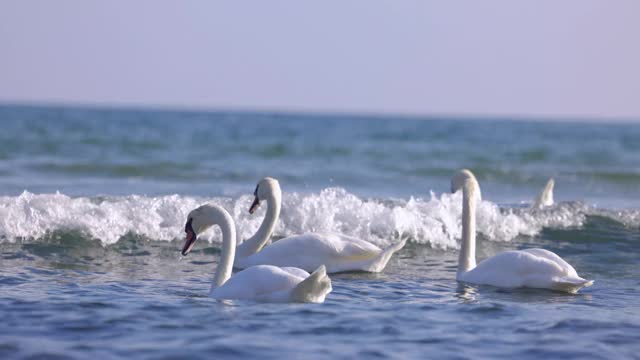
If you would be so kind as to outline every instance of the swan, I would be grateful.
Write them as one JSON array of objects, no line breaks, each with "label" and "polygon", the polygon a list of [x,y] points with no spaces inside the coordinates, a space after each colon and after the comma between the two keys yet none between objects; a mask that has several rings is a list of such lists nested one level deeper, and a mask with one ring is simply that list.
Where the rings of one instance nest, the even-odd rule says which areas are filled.
[{"label": "swan", "polygon": [[468,170],[457,174],[471,174],[463,180],[462,242],[456,279],[460,282],[489,285],[504,288],[513,288],[524,287],[549,289],[571,293],[575,293],[582,288],[593,285],[593,280],[587,280],[579,276],[573,267],[556,254],[547,250],[535,248],[533,249],[506,251],[484,260],[477,265],[475,257],[476,223],[475,217],[477,196],[479,186],[474,175]]},{"label": "swan", "polygon": [[264,220],[254,236],[244,241],[237,249],[238,254],[234,266],[241,269],[251,266],[266,264],[281,266],[294,266],[308,271],[324,264],[328,273],[351,271],[382,272],[393,253],[401,249],[406,244],[406,239],[382,249],[375,245],[363,240],[342,234],[330,233],[307,233],[293,236],[278,240],[268,246],[263,246],[269,241],[279,215],[281,206],[281,191],[279,183],[276,179],[266,177],[259,182],[254,192],[255,199],[248,211],[253,214],[263,200],[267,201],[267,210]]},{"label": "swan", "polygon": [[186,241],[181,252],[184,257],[190,252],[197,239],[197,235],[215,224],[221,227],[223,239],[222,253],[209,296],[216,299],[239,300],[249,300],[269,302],[307,302],[320,303],[324,302],[326,295],[332,291],[331,281],[326,274],[326,269],[322,264],[311,274],[301,269],[293,267],[280,267],[269,265],[262,265],[249,267],[231,276],[232,268],[236,251],[236,235],[235,224],[229,213],[221,206],[205,204],[195,209],[189,213],[185,227]]},{"label": "swan", "polygon": [[543,189],[540,193],[536,198],[532,206],[534,208],[540,209],[548,206],[552,206],[554,204],[554,200],[553,193],[555,182],[553,178],[550,178]]}]

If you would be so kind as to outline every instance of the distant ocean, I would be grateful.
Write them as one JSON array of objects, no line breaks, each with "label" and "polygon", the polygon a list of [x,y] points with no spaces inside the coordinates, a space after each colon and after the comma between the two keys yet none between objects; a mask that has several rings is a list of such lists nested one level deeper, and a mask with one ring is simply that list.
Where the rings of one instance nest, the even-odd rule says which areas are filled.
[{"label": "distant ocean", "polygon": [[[351,358],[638,358],[640,343],[640,126],[636,123],[526,121],[266,113],[252,112],[184,112],[0,105],[0,358],[260,358],[346,359]],[[275,232],[278,238],[307,231],[337,231],[385,245],[406,237],[410,243],[394,257],[382,274],[347,273],[331,275],[334,290],[323,304],[266,304],[212,301],[207,295],[220,252],[220,233],[208,231],[188,257],[179,257],[187,212],[207,201],[225,206],[235,218],[240,239],[255,233],[265,213],[247,214],[255,185],[264,175],[278,178],[283,189],[283,211]],[[450,194],[450,177],[463,166],[475,172],[484,196],[478,210],[478,259],[509,249],[542,247],[558,253],[595,284],[574,296],[542,290],[507,290],[458,284],[455,280],[461,219],[461,194]],[[550,177],[555,178],[555,206],[531,210],[531,203]]]}]

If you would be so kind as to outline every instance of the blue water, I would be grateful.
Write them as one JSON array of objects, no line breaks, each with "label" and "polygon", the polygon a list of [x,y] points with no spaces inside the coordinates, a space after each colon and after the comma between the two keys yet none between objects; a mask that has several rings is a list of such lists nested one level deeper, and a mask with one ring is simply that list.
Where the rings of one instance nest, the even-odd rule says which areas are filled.
[{"label": "blue water", "polygon": [[[4,106],[0,111],[0,358],[265,358],[567,358],[637,358],[640,351],[640,192],[640,127],[636,124],[335,116],[295,114],[178,112]],[[236,219],[240,238],[251,236],[265,213],[247,214],[256,182],[266,175],[278,178],[283,189],[283,211],[275,235],[285,236],[305,231],[340,231],[384,246],[404,236],[410,241],[381,274],[349,273],[331,275],[334,290],[323,304],[263,304],[233,301],[217,302],[206,297],[220,252],[220,233],[211,230],[188,257],[179,257],[186,213],[206,201],[224,205]],[[458,284],[455,280],[461,204],[460,194],[448,194],[450,176],[462,166],[475,171],[485,199],[478,209],[479,259],[507,249],[542,247],[558,253],[595,284],[574,296],[542,290],[508,290]],[[549,177],[556,178],[555,205],[539,211],[528,208]]]}]

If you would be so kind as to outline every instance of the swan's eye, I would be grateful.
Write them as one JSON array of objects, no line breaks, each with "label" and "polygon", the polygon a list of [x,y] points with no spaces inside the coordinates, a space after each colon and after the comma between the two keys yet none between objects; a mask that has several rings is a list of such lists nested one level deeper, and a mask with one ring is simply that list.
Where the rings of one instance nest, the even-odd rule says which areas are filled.
[{"label": "swan's eye", "polygon": [[192,228],[192,222],[193,218],[189,218],[185,226],[185,232],[189,232]]},{"label": "swan's eye", "polygon": [[258,196],[258,191],[259,185],[257,185],[254,192],[254,196],[258,197],[256,196]]}]

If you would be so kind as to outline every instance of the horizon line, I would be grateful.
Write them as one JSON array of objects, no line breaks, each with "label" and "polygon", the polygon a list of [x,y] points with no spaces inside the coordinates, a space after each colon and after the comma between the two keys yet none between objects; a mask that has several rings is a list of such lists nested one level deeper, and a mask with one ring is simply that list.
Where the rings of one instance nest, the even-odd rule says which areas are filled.
[{"label": "horizon line", "polygon": [[223,107],[188,105],[169,105],[125,103],[80,102],[74,103],[50,101],[8,101],[0,99],[0,108],[12,107],[17,108],[34,108],[71,109],[97,111],[137,111],[141,112],[150,111],[161,112],[213,114],[265,114],[289,117],[301,115],[312,117],[320,117],[331,118],[346,117],[362,119],[370,118],[377,119],[399,119],[431,121],[436,120],[467,121],[492,121],[497,122],[508,121],[546,123],[564,123],[615,124],[627,125],[640,122],[640,118],[626,117],[614,117],[576,116],[561,115],[557,116],[547,115],[505,114],[494,114],[488,113],[482,114],[459,112],[461,113],[420,113],[391,111],[387,112],[359,110],[333,110],[319,109],[267,107]]}]

